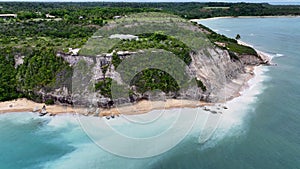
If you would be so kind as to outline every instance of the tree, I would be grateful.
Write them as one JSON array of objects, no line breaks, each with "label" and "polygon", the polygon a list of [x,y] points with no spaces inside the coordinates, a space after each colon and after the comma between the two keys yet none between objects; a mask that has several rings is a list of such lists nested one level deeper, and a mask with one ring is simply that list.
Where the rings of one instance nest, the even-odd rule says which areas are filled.
[{"label": "tree", "polygon": [[122,61],[119,57],[116,52],[114,52],[112,58],[112,64],[113,64],[116,69],[118,66]]},{"label": "tree", "polygon": [[237,34],[235,38],[237,40],[241,39],[241,38],[240,34]]},{"label": "tree", "polygon": [[17,98],[18,96],[18,94],[16,90],[16,81],[15,76],[16,72],[12,62],[10,61],[9,60],[7,57],[0,55],[0,101],[4,101]]}]

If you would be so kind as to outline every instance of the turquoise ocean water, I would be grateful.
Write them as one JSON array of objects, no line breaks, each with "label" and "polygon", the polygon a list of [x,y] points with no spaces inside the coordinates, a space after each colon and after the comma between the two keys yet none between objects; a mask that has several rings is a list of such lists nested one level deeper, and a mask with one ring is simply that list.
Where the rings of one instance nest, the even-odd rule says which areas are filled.
[{"label": "turquoise ocean water", "polygon": [[[158,156],[142,159],[133,159],[116,156],[103,150],[93,143],[83,131],[76,117],[69,115],[41,118],[32,113],[14,113],[0,115],[0,169],[38,169],[42,168],[57,169],[63,168],[68,169],[103,169],[126,168],[138,169],[142,168],[151,169],[161,168],[168,169],[277,169],[300,169],[300,33],[300,18],[232,18],[226,19],[201,20],[200,22],[216,31],[231,37],[235,37],[237,33],[241,35],[241,40],[270,55],[278,66],[270,67],[261,67],[256,70],[257,76],[250,81],[250,88],[243,92],[243,96],[228,103],[229,110],[223,112],[223,118],[210,140],[203,144],[198,143],[199,130],[202,120],[197,121],[189,135],[174,148],[169,151]],[[134,131],[133,127],[126,123],[118,124],[117,129],[131,131],[145,135],[159,129],[169,123],[157,121],[151,131],[144,128],[139,131]],[[192,108],[185,111],[194,111]]]}]

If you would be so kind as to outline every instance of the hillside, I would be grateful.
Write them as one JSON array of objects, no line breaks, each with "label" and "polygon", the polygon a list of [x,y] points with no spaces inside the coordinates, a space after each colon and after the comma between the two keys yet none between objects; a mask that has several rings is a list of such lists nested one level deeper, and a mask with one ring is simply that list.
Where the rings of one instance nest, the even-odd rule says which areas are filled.
[{"label": "hillside", "polygon": [[[242,79],[243,82],[248,76],[246,72],[246,66],[263,64],[263,61],[252,48],[238,45],[236,41],[217,34],[205,27],[196,25],[176,16],[162,13],[141,13],[129,16],[125,18],[109,22],[95,33],[80,50],[78,55],[62,53],[57,53],[56,60],[60,62],[59,67],[54,67],[55,64],[51,64],[48,57],[41,61],[41,65],[49,65],[47,68],[34,69],[33,65],[38,63],[34,56],[27,60],[17,69],[21,70],[17,75],[19,89],[30,96],[33,100],[51,103],[64,103],[80,105],[86,105],[93,104],[103,107],[130,103],[145,99],[149,100],[174,99],[200,100],[210,102],[218,102],[234,97],[239,91],[243,84],[234,84],[233,80]],[[57,72],[53,81],[46,81],[52,78],[41,81],[39,73],[49,72],[50,67]],[[34,81],[26,82],[27,76],[34,77]],[[223,48],[217,42],[226,44]],[[37,81],[40,85],[33,85]]]},{"label": "hillside", "polygon": [[210,102],[220,102],[236,96],[244,83],[249,78],[251,71],[246,67],[265,63],[254,49],[240,45],[234,40],[218,34],[203,26],[192,23],[178,16],[165,13],[150,12],[158,9],[145,9],[136,11],[127,9],[124,14],[113,19],[102,20],[98,26],[91,18],[75,21],[67,17],[50,19],[25,19],[18,21],[8,19],[1,24],[2,30],[10,30],[1,34],[1,73],[0,100],[8,100],[21,97],[25,97],[34,101],[49,104],[87,105],[91,104],[103,107],[110,107],[114,105],[132,103],[145,99],[154,100],[177,99],[198,100]]}]

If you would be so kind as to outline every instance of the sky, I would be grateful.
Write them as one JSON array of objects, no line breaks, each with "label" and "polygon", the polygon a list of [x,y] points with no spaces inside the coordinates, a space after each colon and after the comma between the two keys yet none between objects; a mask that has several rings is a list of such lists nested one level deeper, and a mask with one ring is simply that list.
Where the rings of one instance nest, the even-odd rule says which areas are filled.
[{"label": "sky", "polygon": [[295,3],[296,4],[300,4],[300,0],[0,0],[0,2],[7,1],[31,1],[29,2],[37,1],[42,2],[40,1],[47,2],[84,2],[88,1],[105,2],[192,2],[190,1],[197,2],[236,2],[251,2],[255,3],[260,2],[276,3],[285,4],[291,4]]}]

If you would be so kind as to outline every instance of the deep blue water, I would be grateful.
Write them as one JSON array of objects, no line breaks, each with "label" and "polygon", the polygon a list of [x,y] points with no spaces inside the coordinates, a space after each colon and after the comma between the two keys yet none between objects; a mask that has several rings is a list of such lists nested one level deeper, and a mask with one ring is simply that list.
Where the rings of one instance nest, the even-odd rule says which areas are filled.
[{"label": "deep blue water", "polygon": [[[234,38],[238,32],[241,36],[243,41],[248,43],[260,50],[274,56],[273,60],[278,66],[259,69],[257,79],[251,82],[252,86],[245,95],[229,104],[229,111],[223,113],[223,120],[210,140],[204,144],[198,143],[199,130],[200,122],[196,124],[188,136],[174,148],[169,151],[158,156],[142,159],[133,159],[117,156],[104,151],[92,142],[83,131],[75,117],[71,115],[41,118],[31,113],[20,113],[0,115],[0,169],[7,169],[58,168],[73,169],[89,168],[94,169],[128,168],[137,169],[143,168],[188,169],[300,169],[300,163],[300,72],[300,34],[299,30],[300,24],[300,18],[233,18],[229,19],[205,20],[200,22],[221,33]],[[121,124],[120,130],[125,129],[145,134],[146,130],[135,131],[127,124]],[[157,130],[166,123],[157,122]]]}]

